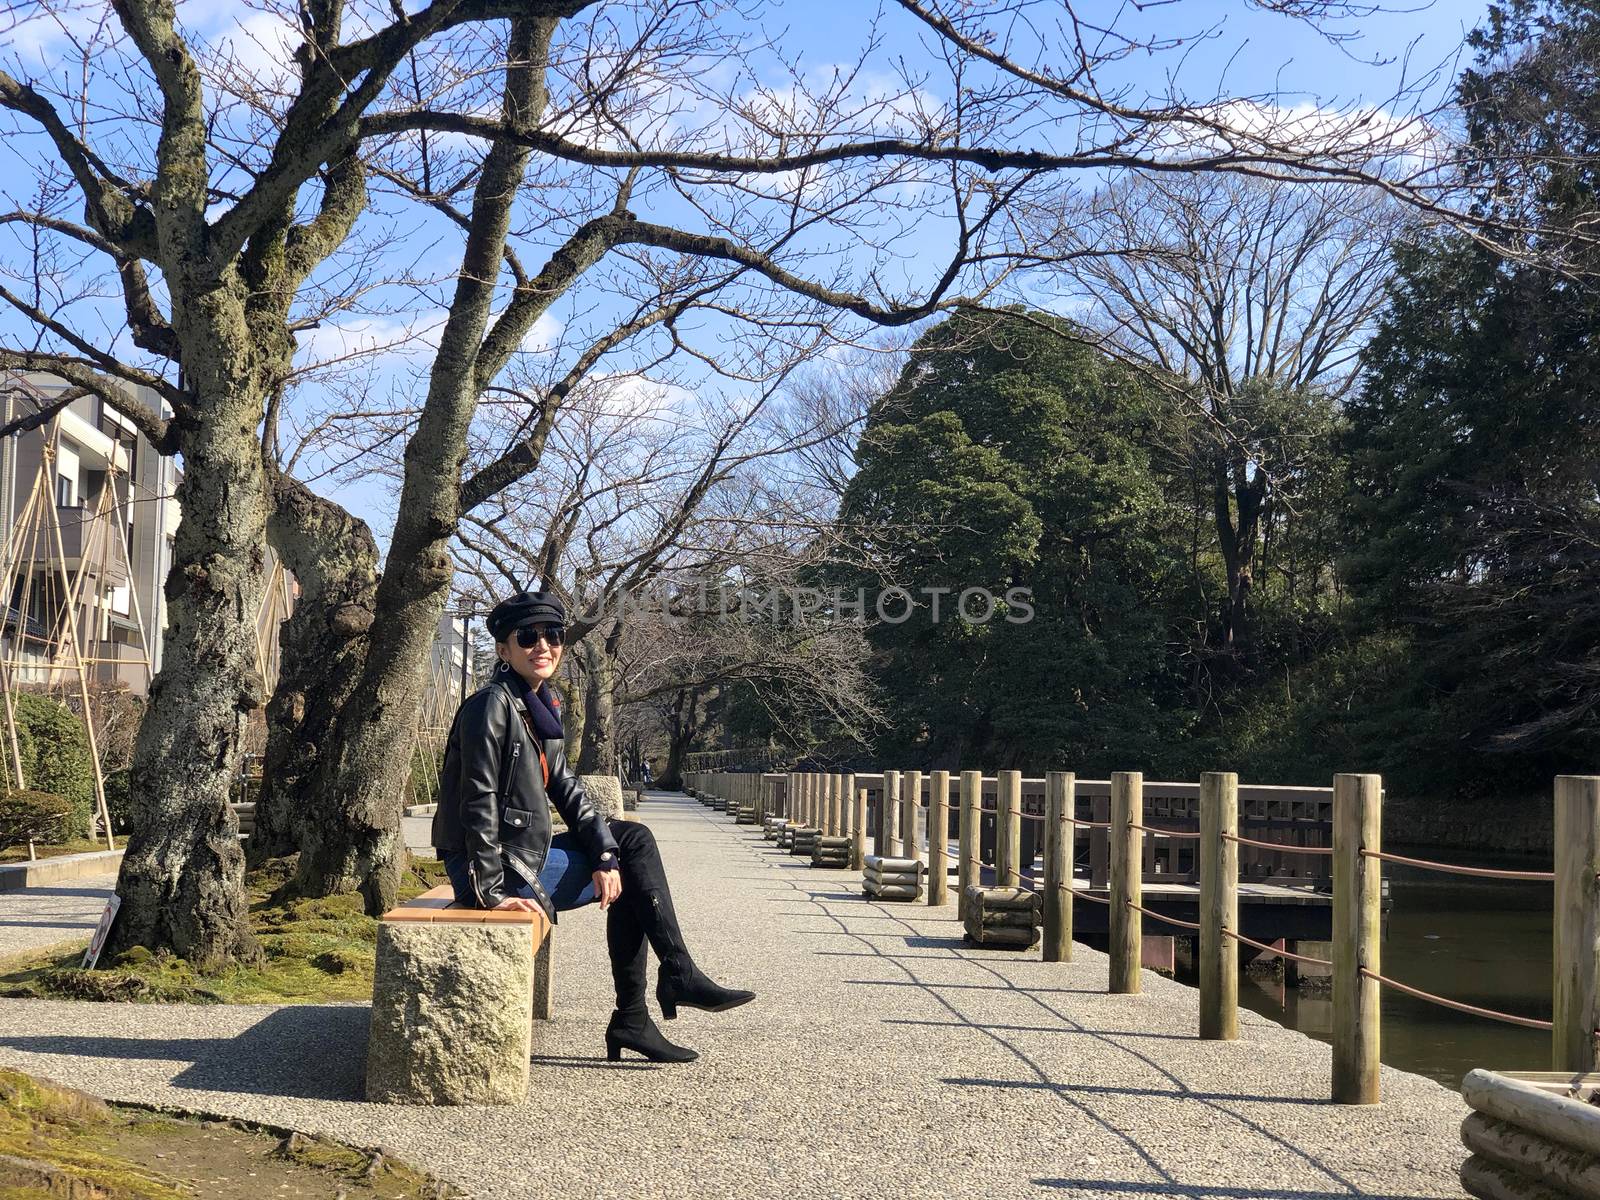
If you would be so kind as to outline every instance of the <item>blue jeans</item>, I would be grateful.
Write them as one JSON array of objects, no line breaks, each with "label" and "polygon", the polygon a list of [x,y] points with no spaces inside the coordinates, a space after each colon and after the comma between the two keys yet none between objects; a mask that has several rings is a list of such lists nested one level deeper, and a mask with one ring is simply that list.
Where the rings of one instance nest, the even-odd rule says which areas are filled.
[{"label": "blue jeans", "polygon": [[[538,881],[559,912],[579,908],[596,900],[592,877],[596,865],[569,830],[554,835]],[[447,851],[443,858],[443,864],[454,888],[457,901],[467,906],[475,905],[474,893],[467,867],[467,854],[461,851]],[[528,899],[533,898],[533,891],[514,872],[507,870],[505,894]]]}]

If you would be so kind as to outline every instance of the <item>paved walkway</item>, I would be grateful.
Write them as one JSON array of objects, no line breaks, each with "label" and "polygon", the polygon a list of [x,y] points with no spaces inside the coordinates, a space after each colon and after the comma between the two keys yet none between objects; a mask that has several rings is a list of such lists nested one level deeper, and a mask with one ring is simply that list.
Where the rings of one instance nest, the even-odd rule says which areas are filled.
[{"label": "paved walkway", "polygon": [[0,892],[0,958],[76,940],[86,945],[114,888],[116,874],[108,874],[43,886]]},{"label": "paved walkway", "polygon": [[1385,1103],[1370,1109],[1328,1105],[1329,1048],[1246,1012],[1240,1043],[1199,1043],[1194,992],[1147,973],[1143,996],[1106,996],[1106,958],[1079,946],[1073,965],[961,948],[953,909],[866,903],[848,873],[813,870],[692,800],[662,794],[643,807],[665,851],[681,917],[702,964],[718,979],[759,990],[758,1002],[722,1015],[690,1012],[665,1028],[703,1056],[690,1066],[607,1065],[600,1035],[611,1004],[599,912],[564,914],[556,937],[556,1019],[538,1033],[529,1103],[519,1109],[413,1109],[360,1103],[366,1007],[167,1007],[0,1000],[0,1061],[108,1096],[237,1115],[388,1147],[487,1200],[674,1197],[893,1200],[1154,1195],[1321,1200],[1352,1196],[1460,1197],[1458,1128],[1466,1109],[1454,1094],[1425,1078],[1384,1070]]}]

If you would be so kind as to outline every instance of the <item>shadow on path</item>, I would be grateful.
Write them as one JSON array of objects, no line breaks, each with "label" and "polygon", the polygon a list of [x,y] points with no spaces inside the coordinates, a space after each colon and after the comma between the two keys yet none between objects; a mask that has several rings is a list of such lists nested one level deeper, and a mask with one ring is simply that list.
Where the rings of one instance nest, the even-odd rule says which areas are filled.
[{"label": "shadow on path", "polygon": [[211,1039],[176,1039],[41,1035],[0,1037],[0,1046],[37,1054],[68,1055],[111,1060],[189,1061],[192,1065],[173,1078],[173,1086],[199,1091],[229,1092],[320,1100],[363,1100],[369,1010],[365,1005],[307,1006],[278,1009],[236,1036]]}]

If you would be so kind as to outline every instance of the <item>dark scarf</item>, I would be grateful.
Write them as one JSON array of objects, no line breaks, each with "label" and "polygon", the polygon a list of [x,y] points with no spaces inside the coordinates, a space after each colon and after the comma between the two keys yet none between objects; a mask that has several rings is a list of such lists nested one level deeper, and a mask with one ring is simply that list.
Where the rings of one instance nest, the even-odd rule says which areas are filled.
[{"label": "dark scarf", "polygon": [[546,682],[540,684],[537,690],[524,686],[523,702],[541,739],[564,739],[564,732],[560,714],[560,702]]}]

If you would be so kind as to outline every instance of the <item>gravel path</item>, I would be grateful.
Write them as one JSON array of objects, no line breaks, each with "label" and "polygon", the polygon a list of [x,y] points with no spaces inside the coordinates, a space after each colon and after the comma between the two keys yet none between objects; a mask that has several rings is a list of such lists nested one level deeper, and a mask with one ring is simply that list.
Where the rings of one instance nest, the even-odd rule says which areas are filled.
[{"label": "gravel path", "polygon": [[1385,1069],[1381,1107],[1345,1108],[1328,1105],[1329,1048],[1246,1012],[1239,1043],[1201,1043],[1193,1037],[1198,1012],[1192,990],[1147,973],[1143,996],[1106,996],[1106,958],[1080,946],[1071,965],[962,948],[953,909],[866,903],[848,873],[812,870],[692,800],[661,793],[641,810],[662,843],[689,943],[715,978],[759,990],[758,1002],[722,1015],[691,1012],[663,1028],[703,1056],[690,1066],[606,1065],[600,1035],[611,1004],[599,912],[564,914],[556,937],[556,1020],[538,1029],[529,1103],[518,1109],[412,1109],[359,1103],[366,1007],[157,1007],[0,1000],[0,1061],[114,1098],[248,1117],[386,1147],[488,1200],[673,1197],[892,1200],[1150,1195],[1321,1200],[1351,1196],[1458,1196],[1460,1098],[1430,1080]]},{"label": "gravel path", "polygon": [[0,892],[0,957],[74,940],[87,944],[115,884],[116,875],[112,873],[43,886]]}]

